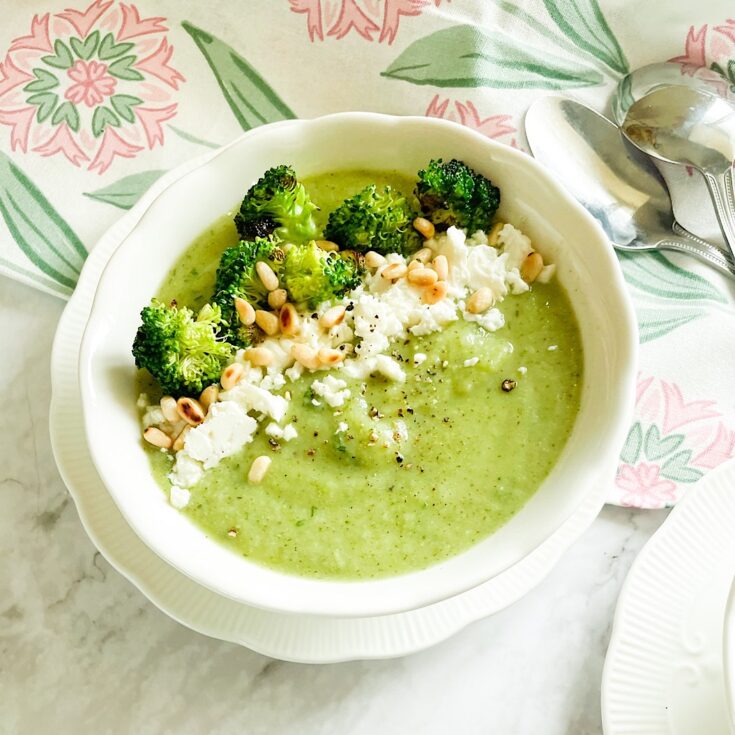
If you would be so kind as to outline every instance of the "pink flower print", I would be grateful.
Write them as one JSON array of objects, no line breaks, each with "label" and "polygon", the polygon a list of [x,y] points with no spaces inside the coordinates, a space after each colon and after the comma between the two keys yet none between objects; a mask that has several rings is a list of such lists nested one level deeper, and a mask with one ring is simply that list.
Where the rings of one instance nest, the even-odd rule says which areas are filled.
[{"label": "pink flower print", "polygon": [[[380,43],[386,42],[390,45],[396,40],[401,17],[417,17],[430,5],[431,0],[287,0],[293,13],[305,15],[310,42],[322,41],[326,38],[340,40],[352,33],[369,42],[376,40]],[[434,4],[437,8],[443,0],[434,0]]]},{"label": "pink flower print", "polygon": [[78,59],[72,67],[67,72],[68,76],[76,83],[66,89],[65,98],[76,104],[83,102],[87,107],[94,107],[113,94],[117,81],[107,73],[107,65],[93,61],[88,62]]},{"label": "pink flower print", "polygon": [[728,19],[722,24],[711,27],[706,23],[696,30],[694,26],[690,26],[685,42],[684,54],[674,57],[670,61],[680,63],[682,67],[682,74],[697,77],[711,86],[719,93],[731,97],[735,96],[735,19]]},{"label": "pink flower print", "polygon": [[58,13],[55,17],[65,20],[72,25],[81,38],[85,38],[90,32],[92,28],[109,8],[113,4],[113,0],[96,0],[82,12],[74,9],[68,9],[61,13]]},{"label": "pink flower print", "polygon": [[626,506],[653,508],[660,508],[672,503],[676,500],[675,492],[676,484],[672,481],[661,477],[659,465],[648,463],[641,463],[636,466],[624,464],[619,467],[616,478],[616,485],[622,492],[622,504]]},{"label": "pink flower print", "polygon": [[663,429],[664,433],[668,433],[682,426],[702,419],[721,416],[720,412],[711,408],[716,402],[709,400],[703,400],[688,402],[684,402],[680,388],[672,383],[660,381],[664,397],[664,406]]},{"label": "pink flower print", "polygon": [[369,41],[373,41],[372,34],[379,30],[379,26],[368,17],[358,6],[354,0],[343,0],[339,15],[337,21],[329,30],[327,35],[340,39],[347,35],[353,29],[361,36]]},{"label": "pink flower print", "polygon": [[61,156],[73,165],[104,173],[118,157],[131,157],[165,142],[163,123],[176,116],[177,104],[173,96],[185,79],[173,64],[174,49],[167,36],[168,28],[163,17],[142,17],[135,5],[117,0],[94,0],[84,8],[68,8],[59,13],[32,16],[29,35],[20,35],[13,40],[0,66],[0,126],[9,127],[10,149],[46,157]]},{"label": "pink flower print", "polygon": [[127,5],[121,2],[120,6],[122,14],[122,23],[117,36],[117,41],[124,41],[138,36],[165,32],[169,29],[162,23],[166,20],[162,17],[152,17],[141,20],[138,10],[134,5]]},{"label": "pink flower print", "polygon": [[398,29],[400,21],[400,16],[416,16],[421,14],[422,10],[427,4],[427,0],[385,0],[385,7],[382,27],[379,40],[381,42],[387,40],[390,45],[394,42]]},{"label": "pink flower print", "polygon": [[[482,118],[475,105],[470,101],[462,102],[458,100],[443,99],[437,94],[430,102],[425,112],[426,117],[436,117],[451,120],[473,129],[492,139],[501,139],[507,136],[511,136],[518,130],[510,123],[512,116],[503,114],[495,115]],[[516,145],[514,139],[503,141],[512,145]]]},{"label": "pink flower print", "polygon": [[685,54],[670,59],[671,62],[676,62],[682,64],[682,72],[691,76],[698,68],[706,66],[705,53],[705,44],[707,25],[703,25],[698,31],[695,31],[694,26],[690,27],[685,43]]},{"label": "pink flower print", "polygon": [[711,442],[698,454],[692,459],[691,464],[708,469],[713,469],[722,463],[735,456],[735,431],[729,431],[725,425],[719,422],[715,434]]}]

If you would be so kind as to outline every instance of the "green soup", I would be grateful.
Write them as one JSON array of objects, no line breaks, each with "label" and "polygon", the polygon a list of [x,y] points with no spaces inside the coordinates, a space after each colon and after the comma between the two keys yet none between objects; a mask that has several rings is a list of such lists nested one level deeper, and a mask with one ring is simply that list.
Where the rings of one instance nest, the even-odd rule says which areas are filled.
[{"label": "green soup", "polygon": [[[337,410],[314,397],[310,384],[323,374],[308,374],[284,387],[292,396],[287,417],[298,430],[298,438],[277,445],[260,428],[253,442],[209,471],[191,491],[191,501],[183,511],[209,535],[250,560],[286,572],[313,577],[350,579],[381,577],[420,569],[459,553],[498,529],[527,502],[552,468],[566,442],[578,411],[583,360],[578,327],[568,299],[559,283],[534,284],[529,293],[508,297],[499,305],[507,324],[493,334],[460,319],[441,332],[394,345],[394,355],[408,375],[404,384],[371,378],[365,384],[347,381],[353,397]],[[194,242],[168,276],[158,296],[198,307],[210,297],[219,253],[238,239],[230,219],[224,218]],[[368,183],[389,184],[410,193],[414,182],[397,174],[362,171],[320,175],[303,181],[324,216],[343,199]],[[253,458],[267,453],[274,461],[261,484],[250,484],[246,478]],[[167,490],[170,455],[148,449],[157,480]],[[518,383],[509,393],[500,387],[507,378]],[[419,366],[413,363],[416,352],[428,356]],[[151,387],[141,375],[141,389],[151,393]]]}]

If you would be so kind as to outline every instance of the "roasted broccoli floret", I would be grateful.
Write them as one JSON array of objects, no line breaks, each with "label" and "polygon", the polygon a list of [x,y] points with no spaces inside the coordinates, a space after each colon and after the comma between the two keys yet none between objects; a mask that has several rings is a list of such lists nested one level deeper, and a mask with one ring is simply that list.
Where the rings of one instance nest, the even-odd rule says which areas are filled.
[{"label": "roasted broccoli floret", "polygon": [[234,353],[233,347],[219,336],[223,321],[219,305],[207,304],[195,315],[191,309],[184,307],[178,308],[175,303],[168,305],[154,299],[141,312],[142,321],[135,338],[132,351],[137,367],[147,369],[158,382],[165,393],[178,397],[183,395],[196,396],[208,385],[218,382],[223,369]]},{"label": "roasted broccoli floret", "polygon": [[287,250],[283,268],[281,272],[282,282],[289,294],[291,301],[298,304],[305,304],[312,308],[323,302],[340,296],[360,283],[362,268],[362,257],[353,251],[335,252],[327,252],[312,242],[305,245],[295,245]]},{"label": "roasted broccoli floret", "polygon": [[441,158],[430,162],[426,169],[419,171],[416,194],[425,217],[431,220],[437,229],[445,229],[453,225],[465,229],[471,233],[489,228],[500,203],[500,190],[486,178],[456,159],[443,163]]},{"label": "roasted broccoli floret", "polygon": [[268,308],[268,292],[256,270],[256,264],[261,261],[266,262],[277,275],[283,267],[284,251],[271,239],[260,238],[250,241],[241,241],[223,252],[216,274],[214,302],[219,305],[226,325],[222,331],[229,341],[238,346],[245,347],[253,342],[257,334],[257,327],[242,325],[235,309],[235,297],[243,298],[255,309]]},{"label": "roasted broccoli floret", "polygon": [[330,214],[325,233],[327,239],[338,243],[341,247],[363,252],[371,250],[384,254],[395,252],[407,255],[418,249],[421,244],[421,240],[412,223],[417,213],[404,195],[387,185],[381,191],[374,185],[369,185],[352,197],[347,199],[335,210]]},{"label": "roasted broccoli floret", "polygon": [[290,166],[283,165],[268,169],[257,183],[248,190],[234,219],[240,237],[245,240],[251,240],[255,238],[273,236],[285,242],[302,243],[318,238],[320,234],[313,215],[318,208],[311,200],[304,187],[297,181],[295,173]]}]

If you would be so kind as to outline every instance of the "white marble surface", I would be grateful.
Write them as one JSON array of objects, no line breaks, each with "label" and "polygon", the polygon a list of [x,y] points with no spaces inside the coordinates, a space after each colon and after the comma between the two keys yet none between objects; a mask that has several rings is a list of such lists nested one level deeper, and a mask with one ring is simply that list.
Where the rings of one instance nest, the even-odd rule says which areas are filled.
[{"label": "white marble surface", "polygon": [[317,667],[276,662],[231,644],[205,638],[168,619],[108,565],[88,540],[53,463],[48,435],[49,357],[54,329],[64,304],[0,277],[0,323],[3,327],[0,390],[5,422],[0,439],[0,733],[110,734],[284,734],[289,735],[441,733],[523,735],[593,735],[601,732],[599,694],[601,674],[617,593],[636,553],[663,520],[666,514],[608,508],[539,587],[507,611],[478,623],[429,651],[393,661],[361,662]]}]

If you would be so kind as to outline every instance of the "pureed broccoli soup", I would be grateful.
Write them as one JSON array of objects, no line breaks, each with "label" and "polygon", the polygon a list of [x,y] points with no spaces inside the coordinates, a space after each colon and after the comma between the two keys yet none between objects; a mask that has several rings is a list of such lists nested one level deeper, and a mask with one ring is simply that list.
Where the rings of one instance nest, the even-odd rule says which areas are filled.
[{"label": "pureed broccoli soup", "polygon": [[[147,444],[155,476],[172,501],[210,536],[252,561],[298,575],[349,579],[377,577],[417,570],[461,552],[495,531],[521,508],[550,472],[567,440],[578,411],[583,360],[578,327],[566,293],[524,235],[510,225],[480,221],[494,192],[488,187],[464,197],[465,213],[458,212],[425,185],[420,205],[413,196],[417,181],[393,172],[345,171],[304,178],[298,207],[319,206],[308,214],[305,230],[354,240],[362,252],[320,241],[317,253],[305,249],[262,257],[271,267],[253,282],[241,275],[237,286],[249,299],[223,305],[239,334],[229,339],[254,343],[221,359],[222,385],[200,396],[206,380],[177,403],[167,396],[145,370],[140,372],[144,428],[158,440]],[[196,313],[230,280],[215,276],[223,252],[239,242],[233,219],[225,216],[188,248],[166,279],[158,296],[162,304],[188,305]],[[348,290],[321,303],[308,302],[309,288],[322,300],[335,282],[349,281]],[[203,414],[184,421],[188,397]],[[333,273],[338,256],[356,271]],[[438,222],[412,221],[419,207]],[[361,190],[363,195],[340,209],[329,227],[329,215]],[[300,274],[286,272],[287,262],[300,263]],[[229,264],[243,253],[236,250],[222,260]],[[393,202],[379,201],[388,185]],[[276,326],[260,312],[276,315]],[[402,255],[389,252],[408,243]],[[372,247],[388,242],[379,254]]]}]

